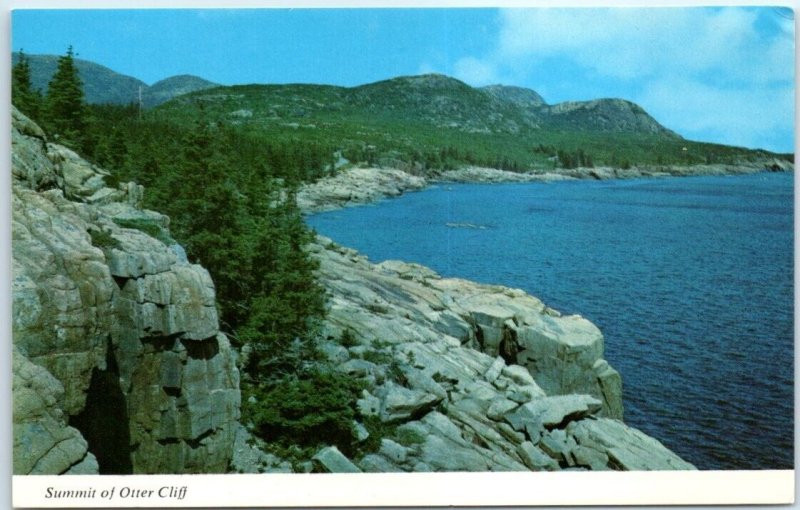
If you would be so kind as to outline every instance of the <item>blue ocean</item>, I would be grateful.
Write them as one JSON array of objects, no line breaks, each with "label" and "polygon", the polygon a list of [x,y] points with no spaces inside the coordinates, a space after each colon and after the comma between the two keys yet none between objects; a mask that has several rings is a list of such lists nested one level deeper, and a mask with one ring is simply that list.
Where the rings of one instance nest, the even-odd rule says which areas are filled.
[{"label": "blue ocean", "polygon": [[343,245],[357,249],[374,261],[397,259],[425,264],[441,274],[524,289],[565,314],[579,313],[599,326],[605,335],[606,359],[622,374],[626,423],[651,435],[700,469],[793,469],[794,352],[793,347],[793,174],[763,174],[736,176],[480,185],[443,184],[377,204],[312,215],[307,221],[314,229]]}]

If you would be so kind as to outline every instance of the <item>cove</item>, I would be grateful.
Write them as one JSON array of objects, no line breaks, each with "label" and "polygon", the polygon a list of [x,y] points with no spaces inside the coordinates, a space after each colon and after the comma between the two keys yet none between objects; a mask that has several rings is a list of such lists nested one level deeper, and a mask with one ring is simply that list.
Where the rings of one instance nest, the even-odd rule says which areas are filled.
[{"label": "cove", "polygon": [[626,423],[656,438],[700,469],[791,469],[793,465],[793,326],[793,173],[579,182],[492,184],[443,184],[393,200],[308,216],[310,226],[339,243],[359,250],[375,262],[393,258],[423,264],[443,275],[520,288],[562,312],[580,314],[597,324],[605,335],[606,359],[622,374]]}]

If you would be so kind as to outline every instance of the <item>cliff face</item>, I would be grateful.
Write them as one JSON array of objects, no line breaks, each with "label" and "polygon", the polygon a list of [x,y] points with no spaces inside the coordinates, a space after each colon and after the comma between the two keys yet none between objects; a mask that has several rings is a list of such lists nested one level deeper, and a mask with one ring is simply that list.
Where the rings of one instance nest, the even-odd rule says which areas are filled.
[{"label": "cliff face", "polygon": [[622,423],[621,383],[619,375],[603,358],[603,336],[593,324],[578,316],[563,316],[520,290],[478,284],[460,279],[444,279],[423,266],[394,261],[374,265],[356,252],[321,238],[310,248],[320,263],[320,280],[329,293],[329,311],[325,325],[323,350],[341,371],[366,378],[369,387],[357,403],[362,420],[371,416],[397,427],[394,436],[381,439],[379,451],[351,460],[332,448],[320,451],[315,460],[321,470],[353,472],[420,471],[482,471],[587,469],[597,470],[694,469],[657,441]]},{"label": "cliff face", "polygon": [[84,161],[67,148],[46,141],[43,131],[14,109],[12,132],[12,205],[13,265],[12,312],[14,343],[14,470],[15,474],[93,472],[166,473],[224,472],[228,465],[239,412],[240,394],[234,352],[218,327],[213,284],[206,269],[187,262],[182,249],[169,238],[167,217],[138,207],[143,189],[131,183],[114,189],[106,186],[107,172]]}]

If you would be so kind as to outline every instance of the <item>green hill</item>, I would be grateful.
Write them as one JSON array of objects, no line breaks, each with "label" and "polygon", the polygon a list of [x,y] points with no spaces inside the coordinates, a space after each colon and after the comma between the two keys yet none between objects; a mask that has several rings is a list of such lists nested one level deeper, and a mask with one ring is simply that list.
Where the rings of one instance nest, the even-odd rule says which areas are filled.
[{"label": "green hill", "polygon": [[[255,143],[307,144],[354,162],[394,166],[421,173],[470,165],[490,166],[517,171],[545,170],[557,167],[604,165],[728,163],[763,158],[767,152],[685,140],[659,123],[640,106],[623,99],[598,99],[549,104],[534,90],[502,85],[474,88],[458,80],[438,74],[399,77],[350,88],[310,84],[220,86],[196,76],[184,75],[171,77],[149,86],[138,79],[120,74],[96,63],[75,59],[88,103],[128,104],[138,102],[140,92],[143,105],[149,109],[144,118],[181,129],[203,121],[231,127]],[[33,87],[44,91],[56,68],[58,56],[30,55]],[[20,55],[14,52],[12,60],[16,62]]]},{"label": "green hill", "polygon": [[[88,103],[128,104],[137,101],[140,86],[146,90],[147,84],[135,78],[117,73],[106,67],[92,62],[76,58],[74,61],[80,78],[84,86],[84,96]],[[45,93],[51,80],[57,69],[58,56],[52,55],[27,55],[31,71],[31,84],[33,88]],[[12,65],[16,65],[21,55],[15,51],[12,55]]]},{"label": "green hill", "polygon": [[470,165],[492,166],[517,171],[547,170],[557,166],[598,165],[732,163],[763,158],[766,152],[686,140],[660,124],[638,105],[622,99],[605,99],[549,105],[535,91],[514,87],[497,86],[474,88],[453,78],[433,74],[395,78],[351,88],[322,85],[252,85],[211,88],[181,96],[154,109],[149,114],[152,119],[186,125],[203,120],[220,125],[228,125],[264,140],[314,144],[342,154],[350,161],[399,167],[420,172]]},{"label": "green hill", "polygon": [[163,103],[177,96],[218,86],[219,85],[214,83],[193,75],[178,75],[156,82],[145,90],[143,94],[143,103],[145,107],[152,107]]},{"label": "green hill", "polygon": [[[144,107],[152,107],[167,101],[179,95],[216,86],[216,84],[195,76],[187,75],[176,76],[162,80],[150,86],[138,79],[118,73],[104,66],[88,61],[76,58],[74,61],[84,88],[85,102],[92,104],[113,104],[124,105],[139,102],[140,92]],[[29,60],[32,87],[45,93],[51,80],[57,69],[58,55],[25,55]],[[17,51],[12,56],[12,66],[19,61],[20,55]]]}]

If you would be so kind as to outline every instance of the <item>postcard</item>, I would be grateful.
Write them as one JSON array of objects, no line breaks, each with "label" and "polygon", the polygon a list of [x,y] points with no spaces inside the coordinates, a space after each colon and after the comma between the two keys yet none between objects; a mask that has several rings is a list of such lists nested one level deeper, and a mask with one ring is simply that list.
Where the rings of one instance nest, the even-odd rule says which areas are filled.
[{"label": "postcard", "polygon": [[12,499],[17,508],[786,504],[794,501],[794,271],[795,23],[792,5],[668,6],[503,4],[485,5],[222,3],[44,6],[20,0],[11,4],[10,91],[9,275],[9,355],[12,367]]}]

